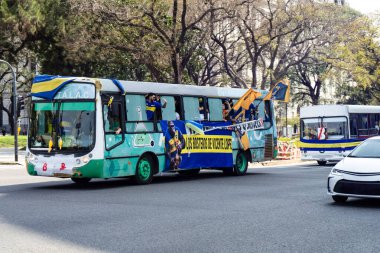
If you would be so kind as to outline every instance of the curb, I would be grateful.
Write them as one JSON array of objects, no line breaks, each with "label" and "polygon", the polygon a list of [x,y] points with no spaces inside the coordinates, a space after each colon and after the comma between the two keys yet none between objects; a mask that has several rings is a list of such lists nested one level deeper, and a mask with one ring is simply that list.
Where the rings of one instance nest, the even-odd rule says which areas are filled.
[{"label": "curb", "polygon": [[24,165],[18,162],[1,162],[0,160],[0,165]]},{"label": "curb", "polygon": [[308,165],[306,164],[311,164],[315,161],[303,161],[299,159],[294,159],[292,160],[274,160],[262,162],[258,162],[250,165],[249,167],[251,168],[260,167],[266,167],[279,166],[283,166],[298,165],[303,164]]}]

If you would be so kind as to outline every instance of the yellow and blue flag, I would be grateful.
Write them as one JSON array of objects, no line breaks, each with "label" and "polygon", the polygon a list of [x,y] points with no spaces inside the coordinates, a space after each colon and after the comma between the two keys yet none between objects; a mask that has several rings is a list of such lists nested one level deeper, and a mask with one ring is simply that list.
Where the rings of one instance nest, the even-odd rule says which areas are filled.
[{"label": "yellow and blue flag", "polygon": [[284,80],[286,81],[281,81],[276,84],[272,89],[263,99],[264,100],[277,100],[285,102],[289,102],[290,92],[290,84],[288,80]]},{"label": "yellow and blue flag", "polygon": [[52,100],[57,92],[66,84],[71,82],[76,79],[75,78],[45,75],[40,75],[42,76],[36,76],[33,80],[33,82],[31,92],[32,96],[38,97],[50,100]]},{"label": "yellow and blue flag", "polygon": [[254,100],[262,95],[261,93],[250,88],[235,104],[233,107],[234,110],[237,111],[241,108],[245,109],[243,110],[248,110],[250,106]]}]

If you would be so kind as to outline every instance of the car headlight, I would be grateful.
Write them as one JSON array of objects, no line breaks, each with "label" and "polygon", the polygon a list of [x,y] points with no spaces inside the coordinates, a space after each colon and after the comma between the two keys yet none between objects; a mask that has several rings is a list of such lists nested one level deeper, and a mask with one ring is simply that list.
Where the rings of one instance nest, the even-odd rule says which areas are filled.
[{"label": "car headlight", "polygon": [[339,176],[341,175],[343,175],[339,172],[340,171],[335,168],[334,167],[331,171],[331,174]]}]

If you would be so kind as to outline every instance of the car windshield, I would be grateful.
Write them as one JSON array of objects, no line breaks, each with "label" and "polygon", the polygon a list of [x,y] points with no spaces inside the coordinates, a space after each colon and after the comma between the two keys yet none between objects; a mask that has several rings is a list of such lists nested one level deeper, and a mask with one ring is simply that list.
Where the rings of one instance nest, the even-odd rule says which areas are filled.
[{"label": "car windshield", "polygon": [[365,141],[355,149],[347,156],[351,157],[368,158],[380,158],[380,139],[369,139]]},{"label": "car windshield", "polygon": [[29,145],[31,149],[42,150],[48,150],[50,141],[52,141],[52,150],[88,150],[93,146],[95,139],[95,102],[68,102],[40,103],[36,102],[33,106],[32,115],[30,124],[29,141]]}]

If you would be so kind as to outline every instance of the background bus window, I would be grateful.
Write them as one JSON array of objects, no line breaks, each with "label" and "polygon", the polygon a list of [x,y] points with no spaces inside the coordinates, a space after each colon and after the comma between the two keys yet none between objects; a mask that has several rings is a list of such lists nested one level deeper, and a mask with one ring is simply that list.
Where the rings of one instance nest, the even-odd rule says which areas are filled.
[{"label": "background bus window", "polygon": [[332,140],[348,139],[348,134],[347,119],[344,117],[333,117],[331,118],[323,118],[323,125],[326,129],[327,133],[327,139]]},{"label": "background bus window", "polygon": [[308,140],[316,140],[317,138],[317,131],[321,124],[321,119],[319,118],[311,118],[307,119],[301,119],[301,138]]},{"label": "background bus window", "polygon": [[359,137],[369,136],[368,135],[368,114],[358,114],[358,133]]},{"label": "background bus window", "polygon": [[208,101],[210,117],[210,121],[223,121],[223,114],[222,101],[221,99],[209,98]]},{"label": "background bus window", "polygon": [[378,135],[379,131],[378,114],[369,114],[369,135],[372,136]]},{"label": "background bus window", "polygon": [[357,127],[357,115],[353,114],[350,114],[350,138],[357,138],[358,134]]},{"label": "background bus window", "polygon": [[147,122],[146,105],[146,100],[144,95],[127,95],[125,96],[126,104],[127,118],[126,127],[126,131],[130,133],[137,132],[150,132],[154,131],[154,123],[152,122]]},{"label": "background bus window", "polygon": [[161,96],[161,100],[162,102],[166,100],[167,102],[166,107],[161,109],[162,111],[162,120],[176,120],[175,102],[174,97],[172,96]]}]

